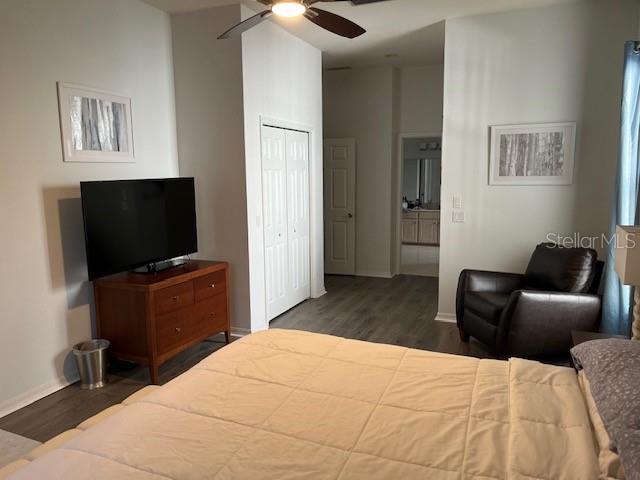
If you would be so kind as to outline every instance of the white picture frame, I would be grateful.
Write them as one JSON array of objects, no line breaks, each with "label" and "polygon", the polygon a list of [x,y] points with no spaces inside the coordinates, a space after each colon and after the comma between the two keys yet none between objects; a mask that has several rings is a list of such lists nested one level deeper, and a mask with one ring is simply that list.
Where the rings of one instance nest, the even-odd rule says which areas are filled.
[{"label": "white picture frame", "polygon": [[58,97],[64,162],[94,162],[127,163],[135,162],[135,155],[133,138],[132,101],[130,97],[113,92],[70,83],[58,82]]},{"label": "white picture frame", "polygon": [[490,138],[489,185],[572,185],[575,162],[576,122],[557,123],[512,125],[499,125],[490,127]]}]

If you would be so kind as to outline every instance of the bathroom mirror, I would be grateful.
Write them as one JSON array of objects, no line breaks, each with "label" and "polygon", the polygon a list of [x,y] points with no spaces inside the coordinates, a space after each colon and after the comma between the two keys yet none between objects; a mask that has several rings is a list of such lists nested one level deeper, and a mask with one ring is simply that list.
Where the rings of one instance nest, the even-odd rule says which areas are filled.
[{"label": "bathroom mirror", "polygon": [[440,209],[441,159],[441,138],[422,138],[403,138],[403,187],[402,196],[406,198],[410,204],[415,203],[418,199],[422,205],[431,209]]}]

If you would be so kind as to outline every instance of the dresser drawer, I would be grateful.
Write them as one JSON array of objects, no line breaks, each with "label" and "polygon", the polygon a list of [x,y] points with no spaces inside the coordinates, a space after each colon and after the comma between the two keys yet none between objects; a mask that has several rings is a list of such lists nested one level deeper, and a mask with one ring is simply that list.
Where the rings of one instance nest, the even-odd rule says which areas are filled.
[{"label": "dresser drawer", "polygon": [[156,313],[160,315],[169,312],[177,310],[193,304],[194,302],[194,297],[193,282],[189,281],[159,290],[155,294],[155,303]]},{"label": "dresser drawer", "polygon": [[214,297],[216,295],[225,293],[226,289],[226,283],[225,270],[212,273],[194,280],[195,297],[195,301],[199,302],[205,299]]},{"label": "dresser drawer", "polygon": [[227,300],[225,295],[217,295],[209,299],[205,300],[196,304],[194,310],[194,323],[197,335],[210,335],[218,332],[228,330]]},{"label": "dresser drawer", "polygon": [[156,338],[158,355],[168,352],[174,348],[178,347],[196,336],[195,318],[193,315],[193,307],[187,307],[179,310],[163,314],[156,317]]}]

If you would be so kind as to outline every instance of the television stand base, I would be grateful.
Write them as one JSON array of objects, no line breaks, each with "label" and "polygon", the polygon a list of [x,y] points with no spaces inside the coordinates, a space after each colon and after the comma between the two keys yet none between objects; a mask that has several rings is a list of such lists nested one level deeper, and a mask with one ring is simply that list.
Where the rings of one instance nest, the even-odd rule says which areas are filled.
[{"label": "television stand base", "polygon": [[135,269],[131,272],[138,274],[155,274],[167,270],[181,266],[185,265],[187,261],[181,258],[182,259],[175,259],[159,262],[155,262],[147,264],[146,266]]}]

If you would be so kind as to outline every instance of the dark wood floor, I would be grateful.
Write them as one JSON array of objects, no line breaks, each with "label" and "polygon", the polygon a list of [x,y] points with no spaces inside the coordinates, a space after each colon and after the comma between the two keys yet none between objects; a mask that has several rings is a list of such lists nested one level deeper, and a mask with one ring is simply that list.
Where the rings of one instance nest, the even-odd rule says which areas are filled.
[{"label": "dark wood floor", "polygon": [[311,331],[373,342],[392,344],[427,350],[486,358],[491,356],[481,344],[473,340],[467,344],[460,342],[457,329],[454,324],[435,321],[438,296],[438,278],[400,275],[392,279],[342,276],[325,276],[327,294],[317,299],[308,300],[272,321],[271,328],[287,328]]},{"label": "dark wood floor", "polygon": [[[148,368],[122,362],[115,362],[109,369],[109,383],[103,388],[91,391],[81,389],[78,382],[60,390],[0,419],[0,429],[12,432],[28,438],[43,442],[68,429],[75,428],[78,424],[112,405],[122,402],[127,397],[150,383]],[[180,354],[161,366],[159,373],[159,384],[165,383],[187,370],[204,358],[225,345],[224,340],[215,341],[205,341]]]},{"label": "dark wood floor", "polygon": [[[460,343],[455,325],[434,321],[437,310],[438,282],[435,278],[400,275],[392,279],[338,276],[327,276],[325,283],[328,294],[320,298],[308,300],[271,322],[271,328],[291,328],[335,335],[357,339],[449,353],[486,357],[490,356],[483,346],[473,340],[467,344]],[[0,419],[0,428],[39,441],[45,441],[66,430],[74,427],[89,417],[114,404],[119,403],[128,396],[149,383],[148,369],[119,362],[110,369],[110,383],[102,389],[91,391],[81,390],[77,384],[65,388],[7,416]],[[224,346],[223,341],[206,341],[188,350],[160,367],[160,383],[164,383],[185,371],[213,352]]]}]

